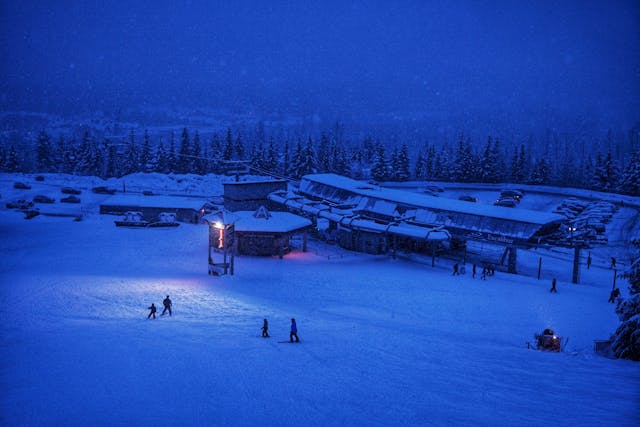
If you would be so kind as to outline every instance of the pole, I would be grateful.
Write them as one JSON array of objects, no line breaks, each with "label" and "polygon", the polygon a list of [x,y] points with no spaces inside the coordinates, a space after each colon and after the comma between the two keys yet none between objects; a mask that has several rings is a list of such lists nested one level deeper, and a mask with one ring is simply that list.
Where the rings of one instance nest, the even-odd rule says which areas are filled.
[{"label": "pole", "polygon": [[615,289],[616,287],[616,283],[617,271],[615,268],[613,271],[614,275],[613,276],[613,285],[612,289]]},{"label": "pole", "polygon": [[581,246],[577,244],[574,248],[573,274],[572,275],[572,283],[577,284],[579,283],[580,269],[580,258]]},{"label": "pole", "polygon": [[537,279],[540,280],[541,274],[542,258],[543,257],[539,257],[539,259],[538,274]]}]

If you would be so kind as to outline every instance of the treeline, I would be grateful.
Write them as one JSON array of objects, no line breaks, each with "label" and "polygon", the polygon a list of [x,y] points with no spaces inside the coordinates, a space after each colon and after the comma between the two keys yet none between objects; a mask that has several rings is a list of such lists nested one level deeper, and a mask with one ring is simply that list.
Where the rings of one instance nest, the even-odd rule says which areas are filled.
[{"label": "treeline", "polygon": [[96,137],[87,132],[78,140],[60,135],[55,140],[45,131],[41,131],[35,141],[19,152],[14,146],[0,148],[0,170],[5,172],[56,173],[118,177],[138,172],[217,174],[226,173],[234,163],[240,161],[250,166],[252,173],[297,179],[306,174],[331,172],[359,179],[373,179],[381,182],[417,180],[495,183],[503,182],[563,186],[634,195],[640,195],[640,131],[632,128],[625,143],[614,142],[610,132],[605,139],[606,151],[552,138],[540,142],[532,139],[514,146],[504,146],[499,139],[489,137],[481,144],[461,135],[455,143],[427,144],[410,149],[406,143],[391,144],[366,136],[357,141],[345,141],[337,126],[338,131],[322,133],[319,137],[295,137],[267,135],[263,128],[247,136],[229,129],[223,134],[214,133],[203,139],[197,130],[192,132],[185,128],[178,136],[173,131],[165,138],[157,137],[153,142],[148,131],[138,136],[132,128],[128,136],[118,141]]}]

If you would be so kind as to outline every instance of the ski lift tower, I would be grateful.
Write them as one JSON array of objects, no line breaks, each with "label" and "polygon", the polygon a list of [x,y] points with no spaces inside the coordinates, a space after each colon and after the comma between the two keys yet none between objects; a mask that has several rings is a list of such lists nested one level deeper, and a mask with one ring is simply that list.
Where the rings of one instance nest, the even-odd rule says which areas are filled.
[{"label": "ski lift tower", "polygon": [[[202,218],[209,224],[208,255],[208,274],[218,276],[229,274],[234,275],[234,255],[236,251],[237,243],[235,236],[235,222],[239,219],[235,214],[225,210],[222,210],[206,215]],[[222,260],[217,262],[216,259],[221,252]]]}]

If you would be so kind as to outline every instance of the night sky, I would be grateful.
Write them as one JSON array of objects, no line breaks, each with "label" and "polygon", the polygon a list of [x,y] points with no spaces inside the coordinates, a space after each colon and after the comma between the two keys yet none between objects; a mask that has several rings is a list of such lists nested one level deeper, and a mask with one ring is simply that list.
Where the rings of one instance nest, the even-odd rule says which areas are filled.
[{"label": "night sky", "polygon": [[0,106],[3,110],[112,109],[127,104],[230,107],[266,113],[328,113],[353,117],[386,114],[408,117],[415,115],[475,120],[499,116],[514,126],[551,117],[593,117],[616,126],[630,126],[640,118],[640,3],[636,1],[432,1],[374,2],[235,1],[221,2],[138,1],[134,3],[104,0],[100,1],[0,1],[0,52],[2,71]]}]

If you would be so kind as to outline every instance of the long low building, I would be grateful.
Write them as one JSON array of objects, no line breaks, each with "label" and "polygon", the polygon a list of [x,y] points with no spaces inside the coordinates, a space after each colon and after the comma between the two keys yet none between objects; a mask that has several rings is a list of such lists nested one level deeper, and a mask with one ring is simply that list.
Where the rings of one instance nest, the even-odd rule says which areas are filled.
[{"label": "long low building", "polygon": [[142,213],[144,220],[155,220],[161,213],[166,212],[175,214],[177,221],[188,223],[198,223],[203,213],[202,209],[207,203],[206,199],[199,198],[157,195],[148,196],[139,194],[119,194],[107,198],[100,205],[100,214],[122,215],[129,211],[136,211]]},{"label": "long low building", "polygon": [[536,245],[546,236],[556,231],[564,218],[560,215],[545,212],[486,205],[399,190],[389,189],[367,184],[345,177],[333,174],[314,174],[303,176],[297,193],[302,196],[320,201],[328,201],[336,205],[349,206],[355,214],[387,221],[400,221],[410,224],[444,227],[456,238],[467,240],[476,240],[523,247],[530,247]]}]

